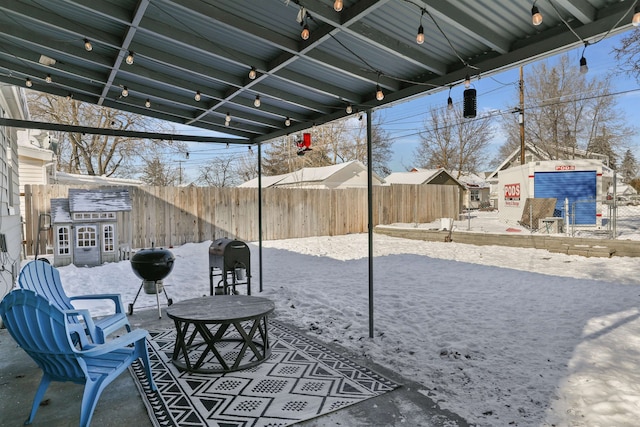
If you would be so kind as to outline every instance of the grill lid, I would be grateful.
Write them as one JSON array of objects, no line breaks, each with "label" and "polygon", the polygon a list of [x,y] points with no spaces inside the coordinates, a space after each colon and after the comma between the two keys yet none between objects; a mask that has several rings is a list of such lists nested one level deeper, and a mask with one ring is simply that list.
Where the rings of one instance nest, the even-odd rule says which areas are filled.
[{"label": "grill lid", "polygon": [[130,260],[133,271],[138,277],[144,280],[153,281],[161,280],[168,276],[172,270],[175,258],[171,251],[161,248],[154,247],[137,251]]}]

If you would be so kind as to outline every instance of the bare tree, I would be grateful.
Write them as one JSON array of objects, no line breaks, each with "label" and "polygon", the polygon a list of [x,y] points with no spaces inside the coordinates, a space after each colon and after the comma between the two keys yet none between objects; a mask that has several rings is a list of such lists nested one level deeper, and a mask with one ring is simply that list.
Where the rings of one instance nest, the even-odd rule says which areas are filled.
[{"label": "bare tree", "polygon": [[421,142],[415,151],[416,160],[419,167],[430,168],[441,167],[450,171],[456,171],[458,175],[465,172],[476,173],[481,165],[486,161],[488,145],[493,136],[490,116],[467,119],[463,118],[463,111],[459,108],[448,110],[431,107],[430,115],[425,121],[424,130],[420,133]]},{"label": "bare tree", "polygon": [[202,185],[217,187],[231,187],[236,186],[242,182],[235,168],[235,161],[233,157],[229,156],[220,156],[212,159],[204,165],[199,167],[199,172],[197,182]]},{"label": "bare tree", "polygon": [[[77,133],[58,132],[58,169],[71,173],[91,175],[120,176],[133,176],[137,174],[135,166],[146,158],[152,159],[155,152],[169,146],[182,150],[182,144],[171,141],[153,141],[145,139]],[[48,122],[98,128],[106,128],[143,131],[167,128],[167,124],[138,115],[29,90],[27,96],[30,113],[33,119]]]},{"label": "bare tree", "polygon": [[[272,142],[269,148],[265,150],[263,162],[264,175],[275,175],[291,172],[304,167],[311,167],[326,166],[356,160],[368,165],[366,123],[361,116],[324,124],[308,130],[312,142],[311,151],[299,152],[297,145],[302,138],[302,134],[290,135]],[[387,164],[391,157],[391,140],[388,134],[382,127],[382,120],[379,116],[372,125],[372,168],[378,173],[386,175],[390,172]]]},{"label": "bare tree", "polygon": [[156,154],[150,160],[146,161],[142,171],[141,178],[142,181],[149,185],[156,186],[174,186],[178,184],[179,180],[179,171],[175,168],[170,167],[168,162],[164,161],[160,156]]},{"label": "bare tree", "polygon": [[[616,108],[615,99],[611,94],[611,81],[609,77],[599,78],[579,73],[576,65],[572,63],[567,55],[563,55],[555,64],[550,60],[535,64],[525,78],[524,89],[525,101],[525,141],[533,144],[551,159],[568,159],[575,158],[576,150],[582,150],[587,153],[597,153],[610,156],[624,148],[626,140],[632,133],[625,125],[623,116]],[[504,117],[502,124],[508,138],[500,152],[502,156],[520,147],[519,127],[517,114]],[[615,163],[615,157],[611,157],[610,161]],[[513,94],[516,100],[518,94]]]},{"label": "bare tree", "polygon": [[633,77],[640,83],[640,28],[636,28],[635,30],[627,33],[627,35],[620,40],[621,45],[613,49],[616,58],[619,62],[616,67],[618,71]]}]

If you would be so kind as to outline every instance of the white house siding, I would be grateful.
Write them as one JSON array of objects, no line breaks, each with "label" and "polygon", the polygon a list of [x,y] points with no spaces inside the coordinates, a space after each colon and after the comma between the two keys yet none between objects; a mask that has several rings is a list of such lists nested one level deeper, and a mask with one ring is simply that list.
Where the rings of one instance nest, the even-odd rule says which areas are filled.
[{"label": "white house siding", "polygon": [[[0,298],[4,297],[13,287],[19,273],[22,241],[20,218],[20,204],[17,135],[17,128],[0,127],[0,168],[0,234],[5,235],[6,251],[0,252]],[[0,91],[0,116],[4,118],[14,118],[23,120],[27,118],[26,102],[22,89],[12,86],[1,86]]]}]

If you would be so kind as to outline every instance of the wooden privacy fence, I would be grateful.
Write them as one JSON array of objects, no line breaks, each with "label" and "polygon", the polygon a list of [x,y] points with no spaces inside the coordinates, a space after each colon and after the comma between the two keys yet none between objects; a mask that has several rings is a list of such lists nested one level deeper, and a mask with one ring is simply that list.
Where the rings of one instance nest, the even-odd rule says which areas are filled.
[{"label": "wooden privacy fence", "polygon": [[[227,237],[248,241],[258,241],[258,190],[250,188],[183,187],[119,187],[129,189],[133,211],[124,215],[118,214],[118,229],[122,231],[119,241],[135,248],[149,247],[153,244],[166,247]],[[326,236],[367,232],[367,188],[329,189],[281,188],[266,188],[262,194],[263,240],[273,240],[326,235]],[[459,186],[446,185],[393,185],[373,187],[373,225],[399,223],[426,223],[441,218],[457,218],[460,211],[461,197]],[[50,213],[50,199],[55,198],[68,198],[68,185],[25,185],[24,195],[25,211],[24,243],[27,255],[33,255],[38,229],[38,215]],[[41,247],[38,252],[45,253],[45,239],[41,237]],[[49,233],[48,242],[51,246],[53,233]],[[92,188],[88,186],[73,186],[73,188]]]}]

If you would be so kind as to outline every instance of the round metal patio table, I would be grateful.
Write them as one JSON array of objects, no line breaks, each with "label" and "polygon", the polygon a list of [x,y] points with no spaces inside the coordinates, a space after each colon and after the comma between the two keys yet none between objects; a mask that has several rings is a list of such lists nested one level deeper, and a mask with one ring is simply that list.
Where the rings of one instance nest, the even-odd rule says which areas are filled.
[{"label": "round metal patio table", "polygon": [[[271,350],[268,335],[268,315],[274,311],[276,305],[267,298],[244,295],[217,295],[191,299],[175,303],[166,309],[168,317],[174,320],[176,331],[176,341],[171,361],[180,369],[192,372],[213,373],[230,372],[248,368],[263,362],[270,356]],[[225,353],[223,347],[236,344],[239,350]]]}]

